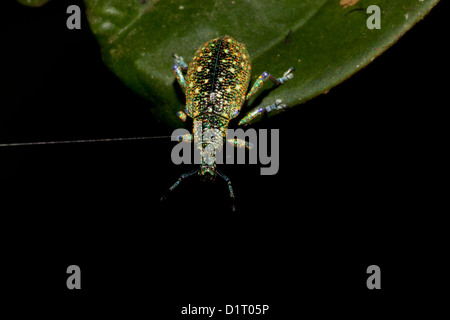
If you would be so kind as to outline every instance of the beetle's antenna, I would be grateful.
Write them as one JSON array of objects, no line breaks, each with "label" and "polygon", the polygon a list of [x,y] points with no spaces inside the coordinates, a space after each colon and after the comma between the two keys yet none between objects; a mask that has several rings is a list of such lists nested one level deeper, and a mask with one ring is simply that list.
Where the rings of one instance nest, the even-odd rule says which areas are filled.
[{"label": "beetle's antenna", "polygon": [[0,144],[0,147],[17,147],[22,146],[45,145],[65,144],[78,143],[83,143],[106,142],[126,141],[141,140],[160,139],[167,138],[171,138],[171,136],[154,136],[150,137],[138,137],[122,138],[100,139],[91,139],[77,140],[55,141],[44,141],[36,142],[14,143],[8,143]]}]

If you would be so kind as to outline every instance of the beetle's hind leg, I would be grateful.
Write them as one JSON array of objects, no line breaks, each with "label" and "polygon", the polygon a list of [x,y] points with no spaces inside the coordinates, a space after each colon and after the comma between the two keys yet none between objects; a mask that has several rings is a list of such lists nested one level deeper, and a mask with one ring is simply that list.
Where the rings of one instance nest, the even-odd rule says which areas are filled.
[{"label": "beetle's hind leg", "polygon": [[186,82],[184,77],[183,72],[187,72],[188,66],[184,61],[183,57],[181,57],[175,54],[172,54],[174,61],[173,71],[179,84],[182,88],[184,91],[186,86]]},{"label": "beetle's hind leg", "polygon": [[172,55],[174,59],[175,64],[179,66],[183,72],[187,72],[188,66],[184,61],[184,58],[180,56],[176,55],[178,54],[173,53]]},{"label": "beetle's hind leg", "polygon": [[246,100],[248,100],[256,94],[262,89],[264,82],[268,79],[269,79],[276,85],[280,85],[293,78],[294,76],[292,72],[296,69],[292,67],[285,72],[281,78],[276,78],[272,75],[270,73],[264,72],[260,75],[250,90],[246,97]]},{"label": "beetle's hind leg", "polygon": [[277,99],[274,104],[270,105],[266,107],[258,107],[247,113],[245,117],[239,122],[239,125],[247,125],[250,123],[259,116],[261,116],[265,113],[269,113],[275,110],[284,110],[288,107],[287,106],[286,104],[281,104],[282,100],[278,99]]}]

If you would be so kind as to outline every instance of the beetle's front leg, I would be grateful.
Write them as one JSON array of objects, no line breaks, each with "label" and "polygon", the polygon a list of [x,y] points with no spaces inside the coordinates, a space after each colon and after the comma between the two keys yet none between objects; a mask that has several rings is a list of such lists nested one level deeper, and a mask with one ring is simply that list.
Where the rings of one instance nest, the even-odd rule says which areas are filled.
[{"label": "beetle's front leg", "polygon": [[182,88],[184,91],[186,86],[186,82],[184,77],[183,72],[186,72],[188,68],[187,64],[185,63],[183,57],[179,57],[178,55],[174,54],[173,53],[174,61],[173,71],[179,84]]},{"label": "beetle's front leg", "polygon": [[235,201],[235,197],[231,182],[229,178],[225,175],[219,171],[217,171],[217,172],[220,177],[224,179],[228,186],[229,192],[230,197],[232,201],[232,210],[233,212],[236,211]]},{"label": "beetle's front leg", "polygon": [[239,122],[239,125],[247,125],[253,121],[253,120],[259,116],[261,116],[265,113],[269,113],[275,110],[283,110],[288,106],[285,104],[281,104],[282,100],[277,99],[274,104],[264,107],[255,108],[255,109],[247,113],[245,117]]},{"label": "beetle's front leg", "polygon": [[264,72],[260,75],[250,90],[246,97],[246,100],[248,100],[256,94],[262,89],[264,82],[268,79],[269,79],[276,85],[280,85],[293,78],[294,75],[292,73],[295,69],[292,67],[285,72],[281,78],[276,78],[272,75],[270,73]]},{"label": "beetle's front leg", "polygon": [[180,176],[178,180],[161,196],[160,201],[162,201],[166,200],[168,194],[174,190],[179,184],[187,178],[192,176],[193,175],[199,171],[197,169],[190,172],[184,174]]}]

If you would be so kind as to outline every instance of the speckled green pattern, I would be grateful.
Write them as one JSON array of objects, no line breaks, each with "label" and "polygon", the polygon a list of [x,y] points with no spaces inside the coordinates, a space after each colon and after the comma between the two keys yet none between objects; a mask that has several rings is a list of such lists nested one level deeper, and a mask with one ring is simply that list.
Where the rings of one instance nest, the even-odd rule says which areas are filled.
[{"label": "speckled green pattern", "polygon": [[245,47],[229,36],[225,36],[209,41],[198,50],[189,66],[186,81],[186,108],[188,115],[195,119],[198,116],[205,113],[213,113],[230,120],[238,114],[244,102],[250,78],[251,70],[251,65],[249,55]]}]

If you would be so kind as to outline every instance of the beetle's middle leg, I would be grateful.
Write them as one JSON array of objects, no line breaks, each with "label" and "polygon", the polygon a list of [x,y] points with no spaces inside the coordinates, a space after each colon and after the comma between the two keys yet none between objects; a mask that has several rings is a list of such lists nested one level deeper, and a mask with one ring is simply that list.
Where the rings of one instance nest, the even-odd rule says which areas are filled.
[{"label": "beetle's middle leg", "polygon": [[249,150],[253,148],[253,144],[242,139],[234,138],[230,139],[229,139],[226,141],[235,147],[238,148],[245,148]]},{"label": "beetle's middle leg", "polygon": [[192,134],[184,134],[186,135],[178,136],[178,142],[189,142],[189,143],[193,141],[194,138]]},{"label": "beetle's middle leg", "polygon": [[182,120],[184,122],[185,122],[187,118],[187,114],[183,111],[179,111],[178,110],[177,115],[181,121]]},{"label": "beetle's middle leg", "polygon": [[264,107],[255,108],[255,109],[247,113],[243,119],[242,118],[238,124],[239,125],[247,125],[259,116],[260,116],[265,113],[269,113],[275,110],[282,110],[286,109],[287,105],[285,104],[281,104],[282,100],[278,99],[277,99],[274,104]]},{"label": "beetle's middle leg", "polygon": [[181,57],[173,53],[174,61],[173,71],[179,84],[182,88],[184,91],[186,86],[186,82],[184,77],[183,72],[187,72],[188,66],[184,61],[183,57]]},{"label": "beetle's middle leg", "polygon": [[293,73],[292,73],[295,69],[292,67],[285,72],[281,78],[276,78],[272,75],[270,73],[264,72],[260,75],[250,90],[246,97],[246,100],[248,100],[256,94],[262,89],[264,82],[268,79],[269,79],[276,85],[280,85],[293,78]]}]

